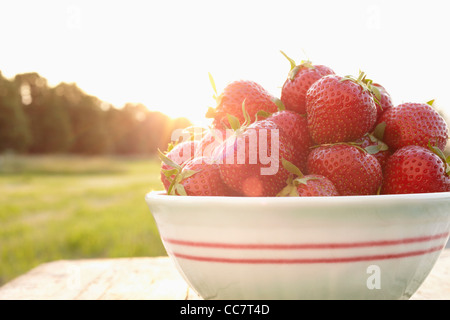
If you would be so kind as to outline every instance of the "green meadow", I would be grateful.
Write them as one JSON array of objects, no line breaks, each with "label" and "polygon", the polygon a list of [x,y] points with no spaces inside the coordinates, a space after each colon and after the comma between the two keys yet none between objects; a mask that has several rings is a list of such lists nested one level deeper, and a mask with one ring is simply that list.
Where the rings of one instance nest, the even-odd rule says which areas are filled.
[{"label": "green meadow", "polygon": [[0,286],[42,263],[62,259],[108,258],[123,257],[155,256],[166,255],[152,216],[144,200],[145,194],[150,191],[162,189],[159,174],[159,161],[153,158],[90,157],[66,156],[21,156],[10,154],[0,155]]}]

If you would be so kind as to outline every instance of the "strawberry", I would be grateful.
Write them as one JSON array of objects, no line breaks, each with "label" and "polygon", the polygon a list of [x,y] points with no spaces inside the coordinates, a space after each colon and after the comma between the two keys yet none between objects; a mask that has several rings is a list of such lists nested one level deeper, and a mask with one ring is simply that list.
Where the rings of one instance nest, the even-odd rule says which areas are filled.
[{"label": "strawberry", "polygon": [[[279,100],[273,96],[259,84],[253,81],[243,80],[238,80],[228,84],[220,95],[216,99],[217,104],[216,108],[210,108],[205,116],[208,118],[214,118],[213,126],[217,128],[221,128],[225,129],[230,127],[227,116],[228,114],[234,116],[242,123],[245,119],[244,115],[242,111],[242,106],[245,100],[245,105],[247,113],[250,115],[250,122],[254,122],[256,118],[256,113],[262,110],[271,113],[278,111],[278,106]],[[216,88],[214,84],[212,88]]]},{"label": "strawberry", "polygon": [[204,136],[200,140],[196,149],[195,157],[199,157],[203,156],[204,157],[211,158],[214,152],[215,148],[221,144],[226,138],[227,130],[223,129],[215,128],[210,128]]},{"label": "strawberry", "polygon": [[[189,140],[174,144],[169,144],[168,150],[166,152],[165,156],[175,163],[176,165],[181,166],[186,162],[192,159],[196,151],[198,145],[198,141],[193,140]],[[161,168],[161,180],[166,190],[169,188],[170,182],[168,178],[174,178],[174,171],[172,171],[174,168],[162,161]]]},{"label": "strawberry", "polygon": [[217,150],[215,159],[220,165],[220,173],[223,180],[232,190],[244,196],[275,196],[285,185],[289,172],[281,166],[281,159],[284,158],[292,161],[293,155],[293,145],[279,134],[279,129],[277,125],[271,121],[265,120],[259,120],[246,127],[238,128],[233,124],[236,131],[235,135],[227,139]]},{"label": "strawberry", "polygon": [[[449,174],[450,170],[447,162],[434,152],[422,146],[411,145],[397,149],[387,162],[385,169],[384,181],[381,191],[382,194],[400,194],[419,193],[442,192],[450,191],[450,181]],[[439,153],[440,149],[435,149]]]},{"label": "strawberry", "polygon": [[303,61],[298,65],[282,51],[281,52],[289,61],[291,65],[291,69],[286,80],[283,85],[280,98],[286,109],[294,111],[298,113],[305,114],[306,112],[306,93],[312,84],[325,75],[334,74],[333,70],[326,66],[320,65],[313,65],[311,61]]},{"label": "strawberry", "polygon": [[444,150],[448,139],[448,127],[444,119],[430,104],[424,103],[403,103],[384,112],[377,123],[386,123],[384,134],[384,142],[394,151],[400,148],[410,145],[418,145],[423,147],[427,147],[429,143],[438,147],[439,149]]},{"label": "strawberry", "polygon": [[382,85],[376,83],[372,83],[371,86],[372,91],[376,90],[379,92],[375,94],[377,99],[376,103],[377,111],[377,119],[379,119],[383,113],[394,106],[393,103],[392,99],[390,95]]},{"label": "strawberry", "polygon": [[332,182],[324,176],[312,174],[313,175],[305,175],[300,171],[298,167],[284,159],[283,160],[283,165],[291,174],[288,179],[287,186],[282,189],[276,196],[299,196],[303,197],[316,196],[340,196],[336,188]]},{"label": "strawberry", "polygon": [[349,195],[369,195],[376,194],[381,186],[382,180],[382,170],[379,162],[375,157],[359,147],[351,144],[341,143],[340,144],[324,145],[313,149],[308,157],[308,174],[317,174],[325,176],[334,184],[340,195],[346,196]]},{"label": "strawberry", "polygon": [[275,123],[280,129],[280,135],[284,137],[287,140],[291,140],[294,147],[294,165],[298,167],[302,171],[306,171],[306,165],[307,157],[310,151],[310,148],[313,144],[312,140],[309,133],[306,116],[300,114],[293,111],[283,110],[270,115],[267,119]]},{"label": "strawberry", "polygon": [[357,79],[332,75],[324,76],[313,84],[307,92],[307,111],[308,125],[312,139],[318,144],[326,144],[340,142],[354,141],[361,138],[373,128],[376,122],[377,110],[372,94],[365,84],[361,81],[365,76],[362,72]]},{"label": "strawberry", "polygon": [[194,158],[185,162],[181,167],[162,154],[159,155],[164,163],[172,168],[173,176],[167,178],[170,182],[170,184],[166,191],[170,195],[199,196],[227,196],[231,195],[229,188],[224,184],[220,176],[219,167],[217,164],[206,161],[208,158],[200,157]]}]

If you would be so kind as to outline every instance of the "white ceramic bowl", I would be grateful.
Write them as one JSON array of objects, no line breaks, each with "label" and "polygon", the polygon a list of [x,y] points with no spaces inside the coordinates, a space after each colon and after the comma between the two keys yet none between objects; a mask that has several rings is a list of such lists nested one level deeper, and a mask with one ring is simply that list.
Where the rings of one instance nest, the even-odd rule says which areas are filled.
[{"label": "white ceramic bowl", "polygon": [[428,275],[449,238],[450,226],[450,193],[368,196],[283,198],[207,197],[168,196],[161,192],[149,192],[145,199],[155,220],[162,240],[167,252],[186,281],[204,299],[408,299],[419,287]]}]

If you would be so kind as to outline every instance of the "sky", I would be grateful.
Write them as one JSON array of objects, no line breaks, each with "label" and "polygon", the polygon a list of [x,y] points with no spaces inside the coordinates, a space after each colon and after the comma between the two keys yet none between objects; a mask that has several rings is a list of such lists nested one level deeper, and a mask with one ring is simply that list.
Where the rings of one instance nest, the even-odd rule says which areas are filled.
[{"label": "sky", "polygon": [[121,1],[48,1],[0,1],[0,70],[6,78],[25,72],[37,72],[53,86],[61,82],[75,82],[84,91],[118,107],[128,102],[142,103],[152,110],[161,111],[172,117],[188,117],[195,125],[206,125],[210,123],[204,116],[208,107],[215,106],[208,73],[213,75],[219,93],[229,82],[242,79],[253,80],[278,98],[290,67],[289,62],[280,54],[281,49],[297,62],[308,59],[315,64],[327,65],[340,75],[357,75],[361,69],[372,79],[386,87],[396,105],[405,102],[426,102],[434,98],[438,109],[450,115],[449,79],[450,35],[449,3],[444,0],[414,1],[365,1],[361,0],[269,1],[236,0],[142,1],[133,0]]}]

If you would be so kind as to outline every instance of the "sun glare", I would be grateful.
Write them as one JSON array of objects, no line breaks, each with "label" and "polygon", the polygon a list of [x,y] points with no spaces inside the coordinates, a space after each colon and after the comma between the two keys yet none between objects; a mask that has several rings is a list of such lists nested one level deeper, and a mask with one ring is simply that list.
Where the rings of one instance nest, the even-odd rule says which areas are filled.
[{"label": "sun glare", "polygon": [[[0,29],[9,31],[1,35],[5,50],[0,51],[0,70],[5,76],[12,77],[17,73],[36,72],[48,80],[49,85],[56,85],[60,82],[76,83],[85,92],[117,107],[121,107],[128,102],[143,103],[148,109],[162,112],[173,118],[187,116],[195,125],[207,125],[211,122],[204,117],[208,107],[214,107],[213,90],[209,84],[208,71],[213,74],[219,92],[230,81],[245,79],[256,81],[277,97],[290,66],[278,50],[282,50],[299,62],[307,57],[315,63],[326,64],[342,75],[355,74],[360,67],[370,76],[380,81],[390,92],[395,102],[400,103],[406,100],[429,100],[434,98],[441,109],[450,111],[450,101],[445,92],[447,83],[443,78],[450,70],[439,62],[447,60],[448,48],[437,30],[445,30],[448,21],[439,6],[432,4],[424,8],[411,4],[408,18],[396,14],[402,11],[402,5],[395,3],[374,3],[367,5],[355,0],[338,17],[334,11],[340,6],[331,0],[325,5],[313,2],[308,4],[310,13],[325,7],[322,17],[335,27],[331,29],[306,14],[296,21],[291,14],[295,11],[292,4],[282,0],[275,5],[258,2],[258,15],[253,19],[253,3],[231,1],[225,6],[214,5],[207,1],[199,1],[189,4],[180,1],[173,4],[157,2],[133,2],[129,4],[110,2],[77,2],[65,1],[49,2],[49,7],[29,1],[26,6],[15,2],[0,5]],[[414,38],[398,27],[404,24],[409,24]],[[345,35],[347,28],[352,28],[355,41]],[[420,61],[427,61],[427,67],[412,69]],[[420,24],[410,24],[420,14]],[[374,39],[378,39],[384,46],[374,46]],[[196,5],[201,5],[203,10],[194,9]],[[305,8],[306,4],[302,2],[298,8]],[[422,9],[430,14],[421,14]]]}]

